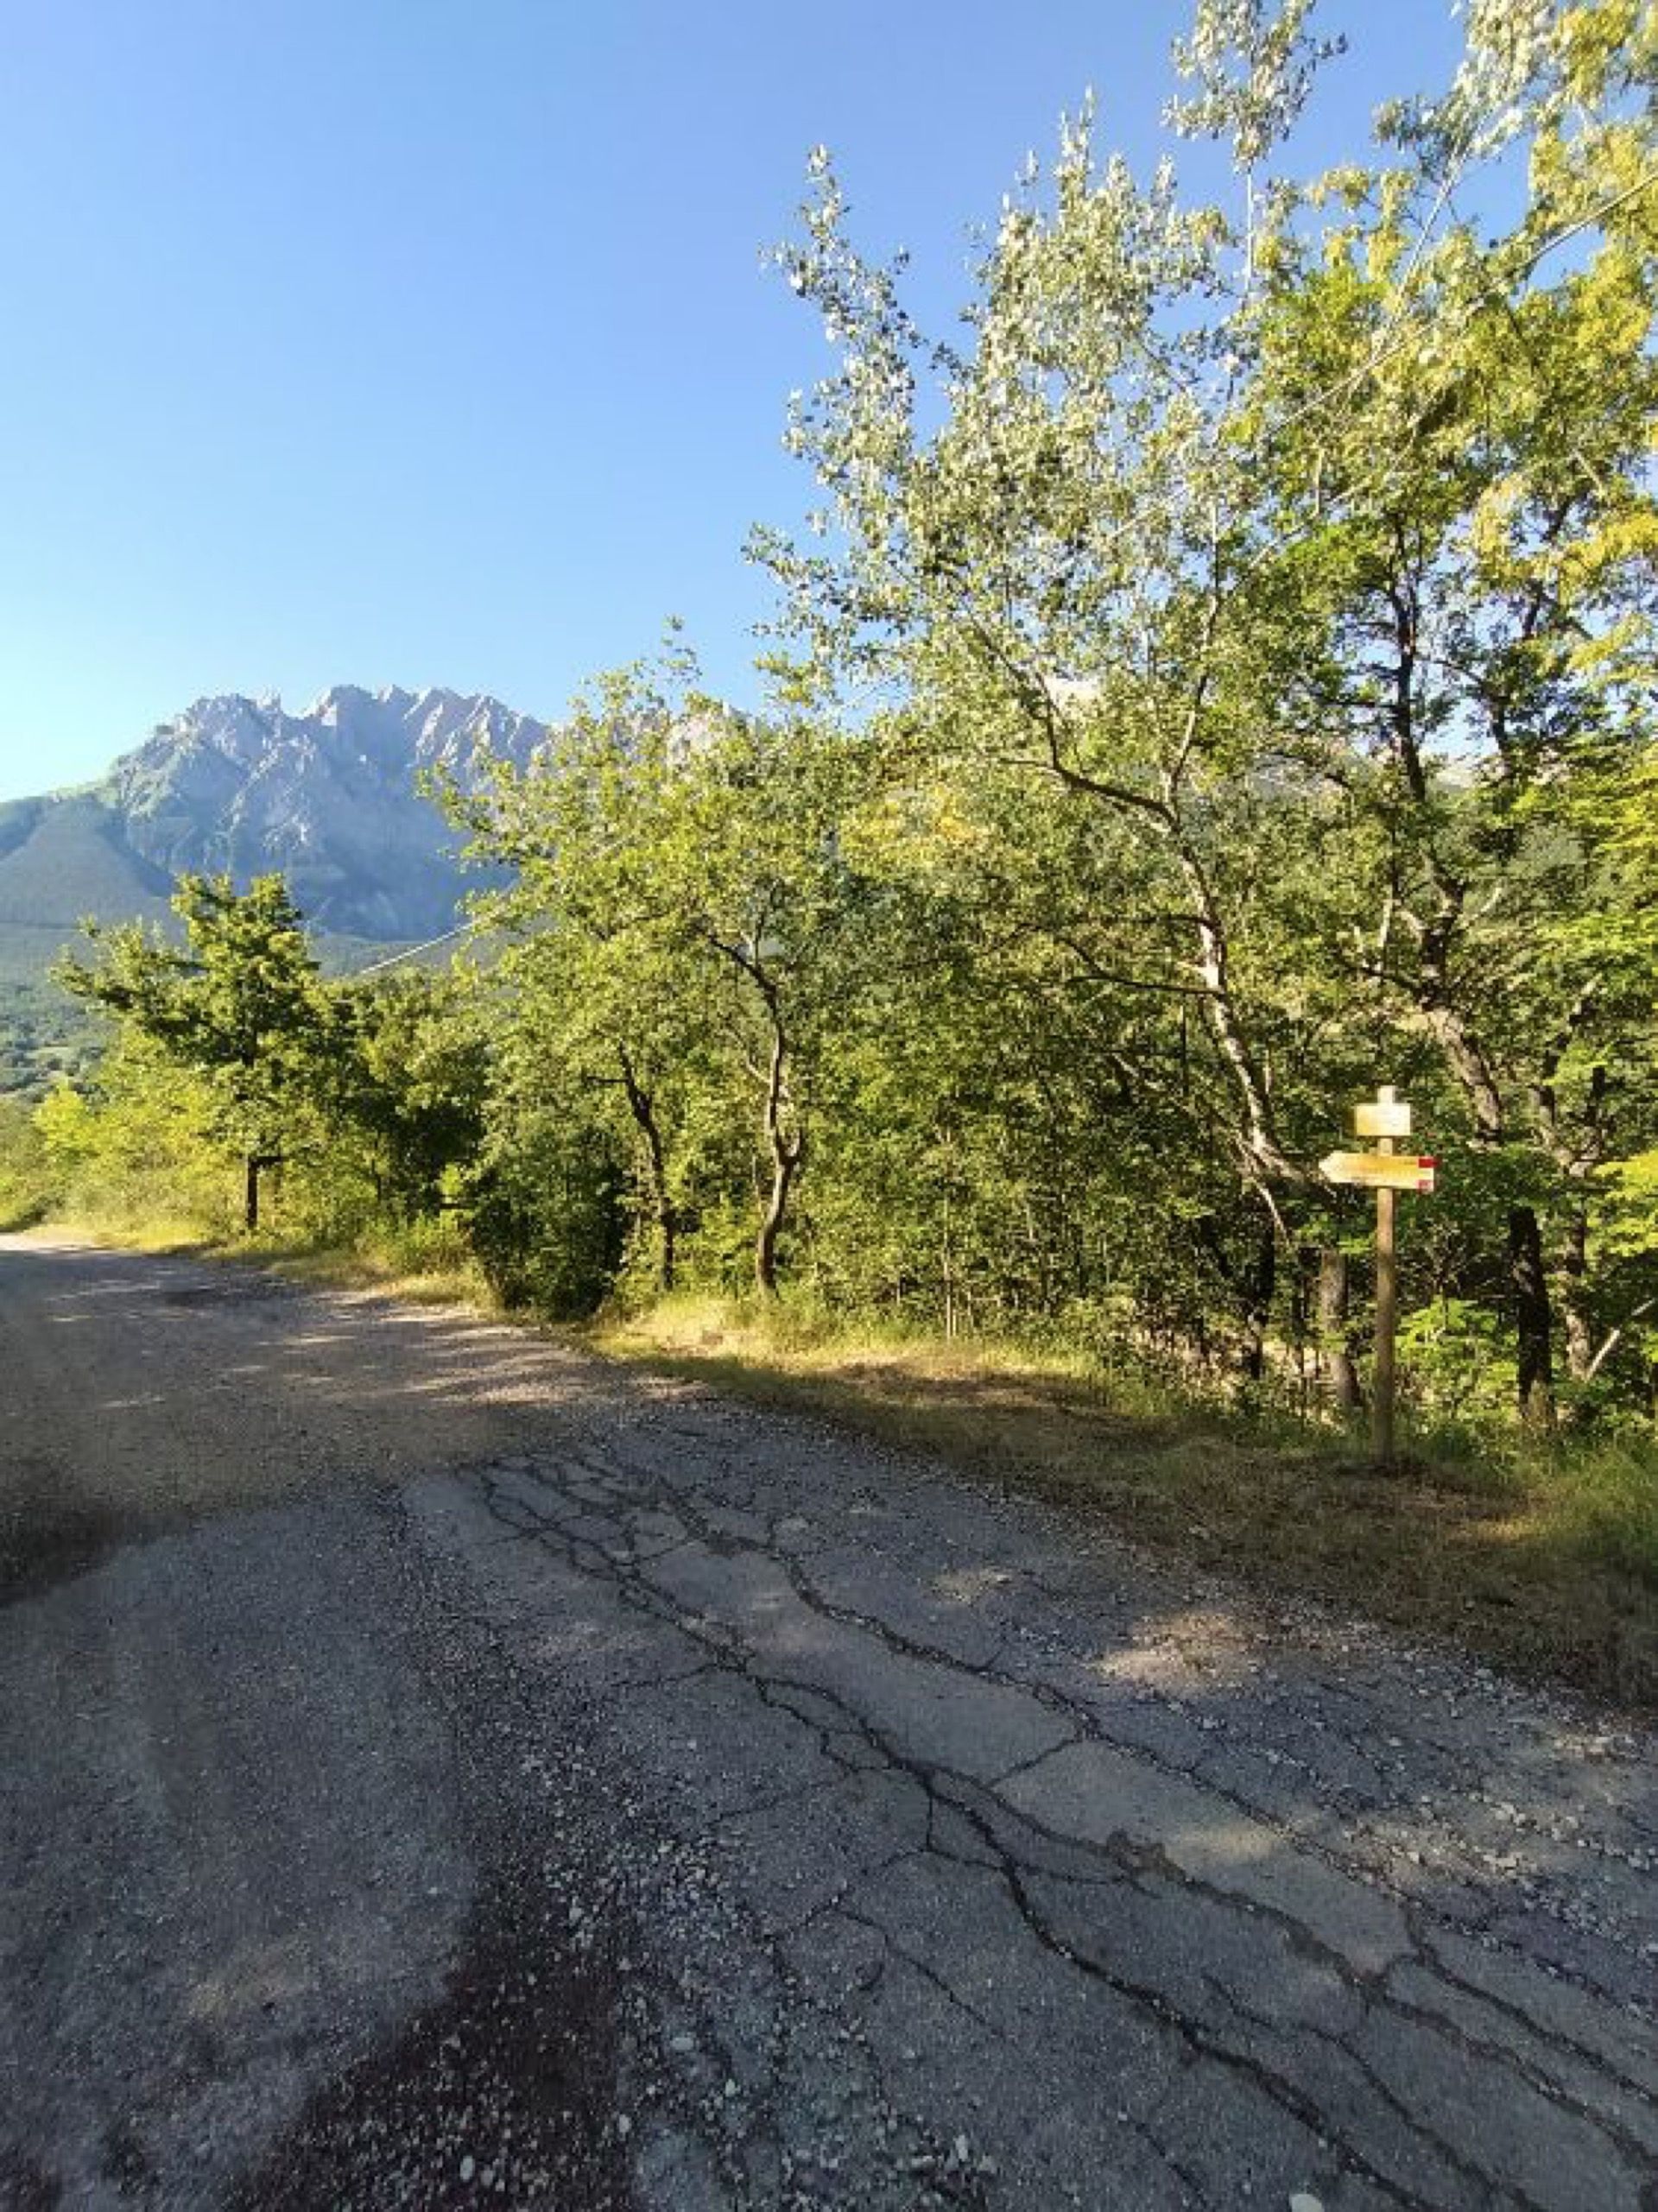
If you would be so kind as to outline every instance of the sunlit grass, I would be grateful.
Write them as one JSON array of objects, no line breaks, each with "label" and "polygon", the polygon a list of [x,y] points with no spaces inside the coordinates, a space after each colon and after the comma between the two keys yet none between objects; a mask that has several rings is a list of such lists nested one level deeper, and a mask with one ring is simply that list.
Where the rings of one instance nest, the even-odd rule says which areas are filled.
[{"label": "sunlit grass", "polygon": [[50,1227],[62,1229],[104,1247],[161,1255],[224,1248],[205,1229],[199,1217],[162,1212],[114,1210],[84,1216],[54,1211],[48,1217]]},{"label": "sunlit grass", "polygon": [[412,1302],[436,1305],[461,1304],[498,1317],[500,1304],[460,1234],[446,1224],[419,1223],[406,1231],[385,1225],[347,1241],[274,1229],[252,1236],[205,1222],[201,1215],[102,1208],[94,1213],[54,1215],[53,1224],[107,1248],[237,1261],[263,1267],[300,1285],[320,1288],[372,1290]]},{"label": "sunlit grass", "polygon": [[414,1303],[438,1305],[458,1304],[497,1315],[500,1305],[475,1257],[450,1223],[420,1223],[402,1230],[393,1225],[379,1226],[345,1245],[324,1240],[263,1236],[219,1248],[220,1255],[250,1259],[300,1284],[320,1287],[371,1290]]}]

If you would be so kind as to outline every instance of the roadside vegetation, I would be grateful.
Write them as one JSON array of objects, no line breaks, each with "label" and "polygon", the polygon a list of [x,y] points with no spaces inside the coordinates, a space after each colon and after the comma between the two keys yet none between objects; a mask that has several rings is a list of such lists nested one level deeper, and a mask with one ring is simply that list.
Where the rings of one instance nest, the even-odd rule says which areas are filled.
[{"label": "roadside vegetation", "polygon": [[[799,537],[756,536],[778,589],[765,715],[711,700],[682,646],[597,682],[531,767],[491,758],[433,794],[507,887],[477,898],[474,938],[449,970],[329,980],[281,881],[182,880],[174,939],[136,926],[96,932],[60,978],[111,1030],[96,1071],[0,1120],[0,1213],[90,1217],[116,1231],[349,1252],[366,1273],[476,1282],[504,1307],[598,1323],[613,1350],[681,1366],[1092,1502],[1133,1535],[1344,1599],[1618,1694],[1650,1695],[1658,1524],[1658,737],[1653,724],[1658,13],[1638,0],[1467,9],[1468,54],[1452,85],[1390,112],[1347,165],[1300,178],[1291,155],[1322,57],[1300,6],[1204,0],[1170,120],[1225,192],[1211,201],[1100,155],[1087,111],[1014,191],[984,243],[963,334],[938,340],[910,321],[901,273],[864,256],[826,155],[779,267],[823,323],[834,357],[788,427],[822,502]],[[1402,1204],[1402,1302],[1410,1463],[1381,1478],[1355,1441],[1369,1386],[1369,1204],[1317,1170],[1378,1081],[1408,1095],[1440,1189]]]}]

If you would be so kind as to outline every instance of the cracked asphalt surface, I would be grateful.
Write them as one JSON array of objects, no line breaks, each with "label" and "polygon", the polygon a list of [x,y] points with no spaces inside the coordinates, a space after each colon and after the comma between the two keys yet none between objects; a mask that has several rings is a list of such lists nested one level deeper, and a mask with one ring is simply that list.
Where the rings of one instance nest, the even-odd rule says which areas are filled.
[{"label": "cracked asphalt surface", "polygon": [[1284,2207],[1302,2192],[1330,2212],[1491,2206],[1652,2212],[1658,2202],[1658,1806],[1650,1735],[1313,1609],[1245,1601],[1218,1577],[1152,1565],[1032,1500],[991,1496],[930,1465],[475,1319],[33,1236],[0,1246],[0,2205],[193,2206],[920,2207]]}]

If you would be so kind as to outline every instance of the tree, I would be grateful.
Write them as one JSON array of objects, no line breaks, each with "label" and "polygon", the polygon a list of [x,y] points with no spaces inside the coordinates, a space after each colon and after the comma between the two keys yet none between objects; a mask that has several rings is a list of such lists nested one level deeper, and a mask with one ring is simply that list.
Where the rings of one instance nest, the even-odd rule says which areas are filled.
[{"label": "tree", "polygon": [[200,1077],[209,1089],[215,1132],[240,1153],[244,1167],[244,1222],[249,1235],[260,1226],[261,1172],[286,1159],[320,1098],[331,1093],[338,1068],[328,1005],[301,916],[278,875],[263,875],[240,894],[229,876],[183,875],[172,903],[185,928],[184,951],[136,924],[111,928],[88,922],[84,930],[99,956],[90,961],[66,956],[54,972],[64,988],[102,1009],[173,1063]]},{"label": "tree", "polygon": [[42,1137],[34,1112],[21,1100],[0,1097],[0,1231],[30,1227],[44,1215],[52,1194],[52,1179]]},{"label": "tree", "polygon": [[578,705],[553,752],[524,769],[504,759],[484,762],[478,790],[446,800],[473,833],[475,855],[514,870],[512,885],[480,902],[480,920],[515,940],[507,967],[547,1047],[597,1085],[613,1086],[636,1127],[658,1241],[658,1282],[672,1283],[693,1163],[710,1147],[712,1098],[746,1102],[756,1140],[752,1277],[764,1296],[777,1292],[781,1247],[804,1165],[831,1037],[851,1012],[860,911],[872,890],[848,860],[840,837],[863,773],[861,749],[809,722],[768,723],[738,716],[700,694],[692,663],[622,671]]},{"label": "tree", "polygon": [[[1476,15],[1469,57],[1446,98],[1402,111],[1389,126],[1405,160],[1333,183],[1350,218],[1327,230],[1270,314],[1251,426],[1283,491],[1278,527],[1292,559],[1314,561],[1336,593],[1314,718],[1330,736],[1354,827],[1345,864],[1354,938],[1374,932],[1362,964],[1406,1028],[1430,1039],[1460,1096],[1460,1116],[1476,1148],[1510,1153],[1507,1242],[1522,1408],[1535,1420],[1554,1418],[1554,1305],[1564,1313],[1570,1371],[1582,1380],[1592,1356],[1588,1194],[1597,1169],[1650,1113],[1650,1095],[1627,1076],[1651,1028],[1650,994],[1597,926],[1609,883],[1600,809],[1617,808],[1647,738],[1658,521],[1649,476],[1658,370],[1652,354],[1655,226],[1637,179],[1649,172],[1656,40],[1653,14],[1614,3],[1502,25]],[[1478,161],[1521,140],[1528,152],[1531,194],[1517,223],[1483,242],[1465,223],[1435,228],[1436,212]]]},{"label": "tree", "polygon": [[[1321,59],[1303,5],[1206,0],[1176,59],[1191,90],[1173,111],[1177,128],[1221,142],[1239,181],[1237,208],[1182,200],[1171,163],[1142,186],[1121,159],[1097,160],[1092,111],[1066,123],[1050,184],[1028,173],[980,263],[966,349],[928,344],[903,307],[899,274],[858,254],[829,158],[816,155],[801,236],[780,254],[791,285],[821,311],[838,364],[792,413],[790,438],[827,495],[816,544],[758,539],[785,594],[776,672],[802,698],[876,697],[872,741],[948,790],[1011,876],[1022,854],[1069,853],[1073,865],[1016,901],[1094,1019],[1093,1052],[1122,1070],[1139,1116],[1156,1111],[1177,1050],[1179,1113],[1202,1160],[1228,1163],[1255,1220],[1239,1244],[1223,1206],[1203,1205],[1197,1229],[1242,1312],[1244,1366],[1256,1371],[1283,1251],[1309,1229],[1333,1252],[1337,1215],[1311,1167],[1359,1072],[1437,1084],[1478,1145],[1513,1149],[1506,1235],[1527,1400],[1546,1414],[1547,1289],[1536,1209],[1554,1204],[1569,1255],[1583,1248],[1560,1185],[1586,1183],[1641,1094],[1614,1079],[1639,1009],[1583,960],[1577,930],[1602,873],[1594,837],[1565,835],[1567,790],[1591,765],[1619,781],[1646,724],[1650,636],[1654,11],[1629,5],[1471,10],[1467,59],[1448,95],[1386,117],[1377,161],[1301,183],[1272,174]],[[1531,193],[1518,221],[1487,242],[1455,210],[1519,141],[1529,157]]]},{"label": "tree", "polygon": [[352,1136],[365,1147],[367,1172],[377,1204],[399,1220],[436,1212],[449,1203],[445,1192],[451,1179],[475,1159],[483,1142],[492,1071],[488,995],[478,976],[408,970],[326,986],[327,1021],[339,1056],[332,1097],[341,1134]]}]

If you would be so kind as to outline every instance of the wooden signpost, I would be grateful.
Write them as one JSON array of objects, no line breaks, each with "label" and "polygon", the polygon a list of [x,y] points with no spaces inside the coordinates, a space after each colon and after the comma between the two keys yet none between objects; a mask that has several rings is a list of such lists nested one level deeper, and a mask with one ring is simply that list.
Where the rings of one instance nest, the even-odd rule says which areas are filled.
[{"label": "wooden signpost", "polygon": [[1321,1172],[1332,1182],[1388,1191],[1429,1194],[1435,1189],[1436,1162],[1428,1157],[1395,1156],[1382,1153],[1351,1153],[1338,1151],[1328,1154],[1320,1163]]},{"label": "wooden signpost", "polygon": [[1394,1201],[1398,1191],[1431,1194],[1435,1188],[1437,1163],[1433,1157],[1395,1153],[1395,1141],[1411,1134],[1411,1111],[1408,1103],[1397,1097],[1393,1085],[1380,1086],[1375,1101],[1359,1103],[1355,1110],[1355,1133],[1376,1141],[1373,1152],[1332,1152],[1320,1162],[1320,1170],[1331,1183],[1375,1189],[1376,1195],[1376,1355],[1372,1409],[1373,1450],[1381,1466],[1391,1467],[1395,1457],[1396,1290]]}]

